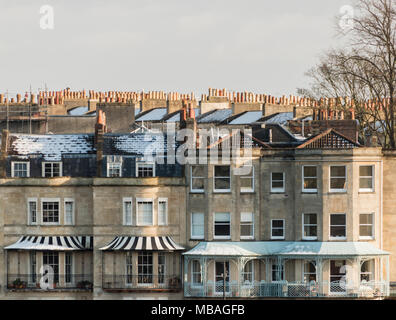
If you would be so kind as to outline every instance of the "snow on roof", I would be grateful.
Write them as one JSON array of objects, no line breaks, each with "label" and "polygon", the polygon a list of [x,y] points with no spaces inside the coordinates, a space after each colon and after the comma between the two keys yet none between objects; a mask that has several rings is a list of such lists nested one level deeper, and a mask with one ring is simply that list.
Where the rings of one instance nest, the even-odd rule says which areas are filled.
[{"label": "snow on roof", "polygon": [[46,161],[60,161],[62,158],[62,154],[91,154],[95,152],[93,141],[94,135],[84,134],[44,135],[22,134],[11,134],[10,138],[9,155],[15,155],[20,158],[27,159],[29,155],[42,155]]},{"label": "snow on roof", "polygon": [[146,113],[140,116],[139,115],[136,117],[136,121],[157,121],[162,119],[167,113],[167,108],[156,108],[151,110],[150,110]]},{"label": "snow on roof", "polygon": [[219,110],[211,111],[201,115],[197,121],[197,122],[202,123],[219,122],[223,121],[232,115],[232,110],[230,109],[217,109]]},{"label": "snow on roof", "polygon": [[278,113],[268,119],[263,121],[263,123],[268,124],[286,124],[288,120],[292,120],[293,118],[293,112],[280,112],[282,113]]},{"label": "snow on roof", "polygon": [[[140,133],[120,134],[106,134],[104,141],[104,154],[109,155],[140,155],[138,156],[161,154],[165,154],[167,150],[167,144],[166,137],[163,133],[143,132],[145,133],[138,132]],[[172,146],[176,147],[175,142]]]},{"label": "snow on roof", "polygon": [[249,124],[255,122],[261,118],[262,116],[262,111],[249,111],[245,112],[238,117],[234,118],[229,124]]},{"label": "snow on roof", "polygon": [[379,249],[367,242],[305,242],[263,241],[241,242],[201,242],[193,248],[187,252],[183,253],[184,255],[199,256],[267,256],[271,255],[296,256],[360,256],[369,256],[388,255],[389,253]]}]

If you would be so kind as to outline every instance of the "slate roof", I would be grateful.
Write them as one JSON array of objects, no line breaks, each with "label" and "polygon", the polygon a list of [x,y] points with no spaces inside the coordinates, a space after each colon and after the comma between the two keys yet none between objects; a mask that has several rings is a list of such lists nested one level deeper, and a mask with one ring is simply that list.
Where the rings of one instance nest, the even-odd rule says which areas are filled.
[{"label": "slate roof", "polygon": [[55,135],[49,134],[45,135],[23,134],[10,134],[8,149],[8,153],[10,156],[14,156],[21,159],[27,159],[29,155],[39,155],[43,156],[44,160],[51,161],[60,161],[63,154],[95,154],[94,141],[94,134],[69,134]]},{"label": "slate roof", "polygon": [[[105,134],[104,138],[103,153],[106,155],[130,155],[139,156],[161,154],[166,154],[167,146],[166,135],[162,133],[146,132],[138,132],[140,133],[120,134]],[[175,141],[173,142],[174,149],[176,147]]]},{"label": "slate roof", "polygon": [[226,119],[232,115],[232,110],[230,109],[217,109],[205,113],[197,117],[197,122],[200,123],[216,123],[224,121]]},{"label": "slate roof", "polygon": [[253,123],[262,118],[262,111],[247,111],[234,115],[228,118],[221,123],[223,124],[240,125],[249,124]]},{"label": "slate roof", "polygon": [[287,124],[287,121],[293,119],[293,112],[279,112],[281,113],[276,113],[268,116],[262,117],[259,121],[264,123],[267,124]]},{"label": "slate roof", "polygon": [[157,121],[162,120],[162,119],[167,113],[167,108],[156,108],[152,109],[142,112],[136,116],[135,121]]}]

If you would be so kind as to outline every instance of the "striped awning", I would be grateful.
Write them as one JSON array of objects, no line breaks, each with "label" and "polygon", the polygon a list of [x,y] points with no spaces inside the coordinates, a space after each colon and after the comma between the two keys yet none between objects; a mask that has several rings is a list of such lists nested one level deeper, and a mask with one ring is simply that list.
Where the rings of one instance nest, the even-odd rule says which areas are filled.
[{"label": "striped awning", "polygon": [[171,237],[167,236],[144,237],[124,236],[117,236],[114,240],[110,242],[107,246],[100,248],[100,250],[138,250],[163,251],[167,251],[184,250],[185,248],[175,243]]},{"label": "striped awning", "polygon": [[58,251],[81,250],[92,250],[93,246],[93,236],[22,236],[18,241],[13,244],[6,247],[3,249],[10,250],[49,250]]}]

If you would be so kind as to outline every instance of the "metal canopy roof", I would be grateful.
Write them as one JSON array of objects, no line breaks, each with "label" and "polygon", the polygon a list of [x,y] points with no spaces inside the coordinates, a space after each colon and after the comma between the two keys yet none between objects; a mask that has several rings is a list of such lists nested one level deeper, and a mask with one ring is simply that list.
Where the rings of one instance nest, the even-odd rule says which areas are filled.
[{"label": "metal canopy roof", "polygon": [[389,255],[389,253],[379,249],[372,245],[366,242],[306,242],[260,241],[250,242],[201,242],[196,246],[182,255],[193,256],[199,256],[246,257],[280,256],[285,257],[310,257],[314,256],[329,257],[346,257],[369,256],[374,256]]}]

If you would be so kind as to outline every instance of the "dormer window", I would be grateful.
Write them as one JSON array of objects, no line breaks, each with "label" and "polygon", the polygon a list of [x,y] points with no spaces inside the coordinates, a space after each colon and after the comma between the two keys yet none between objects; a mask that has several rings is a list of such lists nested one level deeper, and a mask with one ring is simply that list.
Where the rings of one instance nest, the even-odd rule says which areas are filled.
[{"label": "dormer window", "polygon": [[139,177],[154,177],[155,175],[155,166],[153,162],[139,162],[139,160],[136,164],[136,176]]},{"label": "dormer window", "polygon": [[30,175],[30,163],[26,161],[22,162],[13,161],[11,164],[11,176],[14,177],[29,177]]},{"label": "dormer window", "polygon": [[42,177],[58,177],[62,176],[62,162],[43,162],[42,165]]},{"label": "dormer window", "polygon": [[107,177],[121,177],[122,175],[122,160],[121,156],[107,156]]}]

